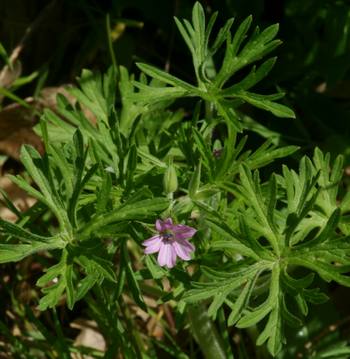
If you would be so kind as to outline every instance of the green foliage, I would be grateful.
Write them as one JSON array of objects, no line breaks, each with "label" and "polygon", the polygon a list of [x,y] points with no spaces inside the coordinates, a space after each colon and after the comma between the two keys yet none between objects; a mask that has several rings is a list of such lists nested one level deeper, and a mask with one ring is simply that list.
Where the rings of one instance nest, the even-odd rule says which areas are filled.
[{"label": "green foliage", "polygon": [[[274,102],[284,96],[283,92],[271,95],[261,95],[247,91],[262,80],[272,68],[275,62],[275,58],[269,59],[258,67],[254,66],[246,77],[234,85],[224,88],[223,87],[231,78],[234,74],[243,68],[259,60],[272,51],[280,44],[280,40],[273,40],[278,32],[278,25],[271,26],[261,32],[257,27],[250,38],[245,42],[246,35],[249,30],[252,20],[251,16],[241,23],[234,36],[232,36],[230,30],[234,19],[229,19],[225,25],[221,28],[211,47],[208,42],[217,16],[214,12],[206,26],[204,10],[198,1],[193,7],[192,24],[185,19],[182,23],[179,19],[175,19],[178,28],[187,45],[191,52],[197,81],[197,87],[189,84],[167,73],[152,66],[139,63],[138,67],[146,74],[168,86],[164,87],[151,87],[139,82],[134,83],[139,88],[139,92],[129,97],[136,102],[141,101],[147,104],[166,98],[173,99],[181,97],[199,97],[213,104],[216,108],[218,116],[222,117],[229,124],[239,131],[242,127],[235,109],[245,102],[264,110],[269,111],[278,117],[295,118],[294,112],[284,105]],[[214,56],[224,43],[226,46],[225,53],[220,70],[215,71]]]},{"label": "green foliage", "polygon": [[[340,211],[336,203],[338,184],[342,174],[340,157],[335,161],[333,169],[329,172],[329,153],[325,156],[316,148],[313,161],[305,157],[301,160],[299,174],[284,167],[282,176],[272,175],[267,183],[261,184],[258,172],[252,173],[244,164],[240,168],[240,183],[225,183],[225,188],[231,192],[239,203],[231,210],[230,206],[221,214],[199,202],[197,204],[206,214],[205,220],[213,232],[212,251],[224,251],[227,258],[232,259],[238,254],[243,257],[233,265],[227,265],[225,271],[206,266],[202,268],[203,275],[210,281],[193,283],[194,288],[184,294],[183,300],[193,302],[213,298],[207,313],[215,317],[219,308],[225,303],[230,307],[231,313],[228,318],[228,325],[236,324],[240,328],[250,327],[258,323],[268,316],[265,328],[258,337],[256,344],[260,345],[267,341],[269,350],[273,356],[280,351],[285,340],[283,333],[283,323],[295,327],[301,326],[302,321],[297,315],[306,315],[308,311],[308,303],[321,303],[327,300],[327,296],[314,287],[309,289],[315,274],[327,282],[334,281],[344,286],[350,286],[349,277],[345,274],[348,270],[350,262],[350,248],[347,237],[339,233]],[[296,279],[292,275],[301,271],[302,267],[306,269],[304,277]],[[293,302],[299,313],[291,312],[286,303]]]},{"label": "green foliage", "polygon": [[[273,130],[258,124],[244,112],[252,106],[283,118],[295,118],[294,112],[278,101],[285,95],[280,91],[270,95],[256,94],[250,90],[267,76],[276,62],[276,58],[263,59],[281,43],[276,39],[278,24],[250,32],[252,17],[247,17],[232,33],[233,19],[229,19],[213,37],[217,12],[206,22],[203,7],[197,2],[193,7],[192,21],[175,19],[177,27],[191,53],[196,83],[191,84],[150,65],[138,63],[143,73],[137,79],[124,67],[114,64],[104,75],[83,69],[77,86],[68,88],[76,103],[60,94],[57,98],[57,112],[46,108],[37,129],[45,146],[44,155],[28,145],[22,147],[21,161],[25,169],[24,175],[11,176],[11,180],[36,200],[37,204],[25,213],[20,212],[5,194],[3,200],[18,217],[16,224],[0,219],[0,264],[36,259],[40,264],[40,275],[35,281],[41,292],[37,309],[52,314],[52,323],[58,338],[49,354],[68,358],[73,351],[70,342],[65,339],[55,309],[64,303],[71,311],[79,300],[103,333],[107,346],[105,358],[113,358],[122,355],[126,358],[156,357],[159,347],[174,357],[191,357],[172,339],[176,331],[191,329],[193,337],[208,358],[233,358],[237,351],[241,359],[249,357],[242,344],[232,343],[231,326],[241,335],[250,335],[258,346],[264,345],[272,356],[287,357],[288,330],[305,326],[313,306],[327,302],[327,283],[333,282],[340,287],[350,287],[349,196],[341,196],[343,156],[333,159],[316,147],[312,158],[301,157],[298,171],[285,158],[291,155],[296,161],[298,146],[281,145]],[[143,240],[160,234],[153,229],[156,220],[171,218],[176,224],[185,223],[198,230],[192,240],[197,249],[189,263],[179,260],[175,268],[160,268],[153,255],[141,256]],[[137,319],[128,307],[137,308],[139,315],[154,317],[163,328],[167,343],[145,339]],[[346,356],[349,351],[347,344],[319,347],[313,357],[327,358]],[[47,341],[53,340],[45,326],[28,308],[25,315]],[[9,340],[15,354],[32,355],[26,343],[14,338]],[[146,296],[151,296],[164,306],[165,320],[148,303]],[[183,110],[175,100],[188,96],[193,111]],[[251,136],[247,129],[249,124],[267,141]],[[0,323],[4,336],[10,336],[5,324]],[[6,61],[7,53],[0,46],[0,54]],[[190,335],[186,346],[194,347]],[[278,164],[281,159],[285,162],[280,170]],[[170,307],[175,319],[168,312]]]},{"label": "green foliage", "polygon": [[[40,236],[27,231],[20,226],[2,220],[0,224],[1,234],[9,238],[6,244],[0,244],[0,261],[3,263],[20,260],[38,251],[61,249],[60,262],[49,268],[37,283],[45,295],[40,301],[39,309],[43,310],[54,307],[59,301],[62,295],[66,292],[68,308],[72,309],[76,301],[82,299],[91,288],[106,279],[115,283],[116,279],[112,264],[102,243],[98,244],[92,240],[99,237],[98,233],[103,228],[103,236],[113,235],[115,225],[124,223],[130,220],[148,219],[151,213],[156,213],[168,207],[168,200],[164,198],[146,198],[150,195],[141,193],[123,198],[123,192],[129,193],[127,180],[136,168],[129,163],[136,154],[133,146],[128,149],[122,148],[123,144],[113,142],[113,138],[109,138],[116,152],[113,155],[110,147],[107,152],[100,135],[93,141],[88,131],[84,132],[85,136],[78,130],[74,134],[69,144],[51,144],[47,135],[46,123],[42,123],[41,130],[46,147],[46,154],[42,157],[33,147],[27,146],[23,147],[21,159],[28,173],[36,184],[37,190],[22,177],[11,177],[14,182],[47,207],[55,216],[59,224],[59,232],[53,236]],[[122,185],[114,189],[120,194],[111,202],[110,193],[112,186],[110,173],[103,166],[116,164],[115,177]],[[56,120],[50,112],[47,121]],[[94,149],[93,157],[89,156],[90,146]],[[85,145],[86,138],[91,141],[89,146]],[[91,161],[98,158],[98,163],[92,164]],[[97,132],[90,124],[89,130]],[[117,150],[123,152],[119,159]],[[101,122],[103,127],[105,118],[101,117]],[[85,220],[86,215],[90,217],[89,222]],[[127,159],[122,157],[127,151]],[[60,120],[64,127],[69,126]],[[96,206],[90,206],[94,201]],[[125,266],[130,265],[125,260]],[[109,132],[109,137],[114,134]]]}]

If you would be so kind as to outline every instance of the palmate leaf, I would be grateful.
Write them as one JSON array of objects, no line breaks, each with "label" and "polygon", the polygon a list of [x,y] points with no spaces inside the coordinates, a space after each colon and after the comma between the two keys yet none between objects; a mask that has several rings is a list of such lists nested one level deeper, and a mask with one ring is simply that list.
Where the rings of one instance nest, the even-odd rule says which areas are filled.
[{"label": "palmate leaf", "polygon": [[194,288],[186,292],[182,298],[187,302],[191,303],[210,298],[215,298],[209,311],[212,316],[215,316],[218,309],[223,303],[231,292],[239,288],[244,284],[254,278],[256,274],[268,268],[269,268],[269,263],[263,262],[241,269],[238,268],[235,272],[215,272],[216,280],[218,275],[220,276],[220,281],[207,282],[201,283],[193,283]]},{"label": "palmate leaf", "polygon": [[233,22],[233,18],[229,19],[223,27],[219,31],[211,47],[210,43],[213,27],[217,17],[217,13],[213,13],[206,27],[206,22],[204,10],[202,6],[199,2],[196,2],[193,8],[192,15],[192,24],[188,21],[186,19],[182,21],[175,17],[175,22],[191,53],[195,72],[199,83],[202,81],[205,82],[209,81],[210,75],[209,64],[213,55],[218,51],[229,35],[231,26]]},{"label": "palmate leaf", "polygon": [[[103,167],[101,163],[90,165],[95,158],[98,163],[100,159],[98,152],[91,155],[90,147],[93,147],[93,138],[86,144],[86,132],[76,131],[70,143],[63,146],[49,145],[45,125],[42,130],[47,153],[43,156],[30,147],[23,148],[23,160],[29,174],[36,183],[37,189],[28,184],[23,178],[15,179],[18,184],[45,204],[56,216],[59,220],[61,227],[56,236],[40,236],[29,232],[18,225],[0,221],[0,236],[7,241],[0,244],[0,263],[18,261],[36,252],[56,250],[52,255],[60,258],[59,262],[48,268],[37,284],[42,290],[43,295],[39,304],[39,310],[55,307],[65,296],[68,308],[72,309],[75,303],[86,295],[96,284],[100,284],[105,280],[116,282],[115,270],[106,250],[102,250],[102,240],[100,249],[96,247],[96,242],[91,246],[90,239],[125,236],[127,224],[131,220],[153,219],[162,211],[169,207],[169,198],[155,198],[148,188],[142,188],[125,197],[122,205],[120,199],[124,189],[113,186],[111,176]],[[133,180],[133,175],[137,167],[137,153],[135,145],[128,146],[118,133],[114,133],[115,139],[108,133],[110,141],[126,155],[117,165],[120,170],[120,180],[127,180],[129,187]],[[128,260],[124,259],[130,289],[138,303],[145,309],[135,276]],[[97,198],[96,215],[91,215],[93,208],[89,207],[91,202]],[[91,195],[91,189],[95,190],[98,186],[102,182],[100,191],[95,195]],[[106,139],[105,144],[108,144],[105,125],[100,131]],[[111,192],[118,194],[112,199]],[[103,173],[99,177],[98,170]]]},{"label": "palmate leaf", "polygon": [[[123,110],[120,115],[116,113],[115,106],[115,100],[116,86],[115,77],[111,68],[106,75],[94,74],[84,69],[79,82],[80,88],[74,88],[70,89],[74,94],[79,102],[74,106],[62,95],[57,96],[58,113],[66,120],[64,121],[47,109],[44,114],[44,119],[48,126],[50,133],[58,134],[58,141],[54,138],[50,140],[50,145],[45,147],[56,147],[50,150],[55,158],[58,158],[57,152],[62,151],[61,147],[66,147],[68,141],[70,148],[71,138],[78,127],[84,139],[85,146],[90,145],[89,154],[94,158],[94,162],[100,162],[104,163],[105,167],[111,167],[119,178],[121,168],[123,167],[123,159],[128,149],[128,138],[135,119],[144,111],[144,106],[134,106],[126,98],[129,92],[133,93],[134,86],[132,85],[126,69],[121,69],[120,89],[122,93]],[[96,125],[93,125],[81,108],[80,104],[90,109],[96,117]],[[59,145],[51,146],[53,141],[61,143]],[[62,161],[56,165],[62,165]]]},{"label": "palmate leaf", "polygon": [[[267,339],[269,351],[275,356],[280,350],[284,341],[282,329],[282,305],[283,295],[280,288],[280,269],[278,265],[274,265],[271,269],[271,263],[265,262],[260,262],[240,270],[238,269],[234,272],[216,272],[214,276],[211,270],[211,277],[214,278],[216,274],[216,281],[194,284],[195,288],[190,290],[184,294],[183,298],[186,302],[191,303],[210,298],[214,298],[208,310],[208,314],[215,317],[218,310],[225,302],[229,304],[231,308],[231,312],[228,319],[228,324],[231,325],[237,322],[238,328],[244,328],[252,326],[258,323],[268,315],[268,320],[265,327],[258,338],[257,344],[262,345]],[[254,285],[261,274],[267,270],[271,271],[270,288],[268,298],[258,307],[248,310],[250,298],[253,292]],[[232,303],[232,296],[236,298],[234,303]]]},{"label": "palmate leaf", "polygon": [[[274,208],[276,201],[276,190],[271,191],[271,197],[266,201],[263,195],[260,183],[259,175],[256,170],[253,175],[250,171],[247,166],[242,165],[240,169],[240,174],[241,186],[237,188],[241,197],[250,204],[256,215],[256,220],[261,229],[261,234],[265,236],[266,239],[272,247],[274,252],[279,256],[281,249],[281,238],[272,216],[273,216]],[[274,178],[272,175],[270,182],[270,187],[275,187],[276,185]]]},{"label": "palmate leaf", "polygon": [[[196,90],[196,88],[168,74],[149,65],[143,64],[139,64],[144,70],[152,73],[152,80],[148,82],[145,75],[141,74],[138,81],[135,81],[134,76],[129,74],[126,68],[120,66],[120,76],[119,87],[121,95],[122,105],[119,124],[121,134],[128,138],[134,127],[137,123],[137,119],[140,115],[142,120],[151,117],[154,122],[154,117],[159,116],[159,111],[163,114],[165,109],[170,106],[175,99],[184,96],[193,96],[189,89]],[[173,84],[175,80],[178,86],[165,86],[168,84]],[[164,116],[160,119],[164,122]]]},{"label": "palmate leaf", "polygon": [[[256,107],[270,112],[278,117],[295,118],[294,112],[286,106],[275,102],[285,95],[282,93],[271,95],[261,95],[246,91],[265,78],[275,63],[275,58],[269,59],[256,69],[254,66],[250,72],[242,81],[223,89],[225,84],[236,72],[262,58],[280,44],[280,40],[274,40],[278,30],[278,25],[273,25],[262,31],[257,28],[250,38],[244,43],[247,34],[251,24],[252,18],[248,17],[238,28],[234,36],[231,36],[230,30],[234,19],[229,19],[219,32],[211,47],[210,38],[217,14],[213,14],[206,26],[204,8],[197,2],[193,8],[192,23],[186,20],[181,21],[175,18],[175,23],[191,52],[198,85],[195,86],[150,65],[140,63],[136,65],[147,75],[161,82],[163,86],[150,86],[142,82],[135,82],[135,86],[140,89],[139,93],[132,93],[130,98],[134,106],[141,105],[148,106],[158,101],[162,101],[167,97],[173,99],[184,97],[199,97],[214,104],[219,115],[237,131],[241,131],[240,117],[236,113],[236,108],[246,102]],[[220,69],[216,74],[213,56],[225,42],[226,46],[224,58]]]},{"label": "palmate leaf", "polygon": [[[208,229],[212,235],[211,251],[223,251],[227,260],[225,264],[213,263],[210,270],[203,266],[201,281],[192,283],[192,289],[185,293],[183,298],[190,303],[202,300],[210,301],[209,312],[213,317],[223,305],[227,305],[231,310],[227,318],[228,324],[244,328],[263,322],[264,326],[257,340],[257,344],[261,345],[266,342],[270,353],[275,356],[280,350],[285,340],[283,335],[284,325],[298,327],[303,323],[299,317],[308,314],[308,303],[319,304],[327,300],[327,296],[312,286],[315,275],[328,282],[333,281],[350,288],[350,237],[342,235],[339,230],[341,223],[341,210],[336,203],[338,183],[341,175],[341,158],[336,159],[334,169],[329,168],[329,155],[323,155],[317,148],[312,161],[305,157],[301,160],[299,173],[284,167],[282,176],[272,175],[267,183],[261,183],[258,172],[252,173],[246,164],[240,167],[240,183],[231,184],[227,183],[221,187],[234,194],[235,200],[223,207],[220,213],[206,204],[194,201],[201,212]],[[223,265],[232,269],[228,272],[220,269]],[[303,273],[303,277],[295,278],[295,273]],[[299,308],[292,312],[290,308]]]},{"label": "palmate leaf", "polygon": [[239,27],[232,39],[229,38],[222,66],[215,80],[215,84],[220,88],[222,88],[223,84],[236,72],[251,63],[260,59],[281,44],[281,40],[273,40],[278,31],[278,24],[272,25],[260,33],[259,28],[256,28],[251,37],[241,49],[243,42],[250,27],[252,18],[248,17]]},{"label": "palmate leaf", "polygon": [[116,276],[111,261],[105,259],[106,253],[101,246],[92,249],[85,246],[74,246],[68,245],[63,251],[59,262],[53,266],[49,267],[44,275],[40,277],[36,284],[41,287],[44,295],[40,300],[38,308],[42,310],[55,307],[62,297],[65,292],[66,296],[68,309],[73,309],[76,302],[82,299],[91,288],[97,283],[101,283],[105,279],[112,282],[116,282]]},{"label": "palmate leaf", "polygon": [[82,134],[78,129],[73,136],[73,144],[68,144],[63,148],[53,145],[48,145],[48,139],[44,140],[47,151],[42,157],[32,146],[23,146],[21,154],[21,159],[28,173],[37,185],[38,189],[30,185],[26,180],[19,176],[15,177],[11,176],[12,181],[39,201],[46,205],[56,217],[60,225],[60,229],[61,233],[68,233],[72,236],[72,228],[77,227],[77,213],[80,208],[79,199],[80,195],[98,168],[96,164],[87,169],[86,161],[88,154],[88,147],[84,143]]},{"label": "palmate leaf", "polygon": [[[228,128],[228,135],[218,152],[215,148],[215,141],[213,144],[211,138],[202,131],[192,128],[189,132],[194,144],[192,152],[201,154],[197,157],[200,162],[202,169],[202,175],[209,177],[209,182],[225,190],[229,191],[232,186],[232,180],[239,172],[242,162],[251,170],[265,166],[273,162],[274,160],[288,156],[299,150],[297,146],[290,146],[278,147],[269,140],[266,141],[253,152],[245,149],[247,136],[242,137],[238,142],[234,128],[230,122]],[[159,166],[165,166],[159,160],[155,159],[154,164],[159,163]],[[183,150],[183,155],[186,156],[185,150]]]},{"label": "palmate leaf", "polygon": [[103,122],[108,123],[108,117],[115,100],[115,95],[116,81],[114,72],[111,67],[108,72],[104,75],[97,73],[93,73],[89,70],[83,70],[81,76],[78,80],[81,90],[74,87],[68,89],[77,99],[82,104],[91,110],[98,120]]},{"label": "palmate leaf", "polygon": [[26,144],[21,150],[21,160],[25,167],[28,173],[33,179],[39,188],[39,190],[35,189],[19,176],[17,177],[11,176],[12,181],[31,195],[48,206],[55,215],[59,222],[62,230],[70,226],[66,211],[62,200],[58,194],[56,188],[56,183],[54,183],[52,171],[47,155],[41,156],[35,148]]}]

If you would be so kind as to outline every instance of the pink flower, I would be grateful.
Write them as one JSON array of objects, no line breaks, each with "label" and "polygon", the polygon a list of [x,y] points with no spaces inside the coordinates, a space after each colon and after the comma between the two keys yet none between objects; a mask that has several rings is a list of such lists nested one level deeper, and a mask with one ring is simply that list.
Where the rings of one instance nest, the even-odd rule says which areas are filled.
[{"label": "pink flower", "polygon": [[142,243],[146,247],[144,251],[145,254],[150,254],[158,252],[158,257],[157,259],[160,266],[166,266],[169,268],[175,267],[177,256],[186,261],[191,259],[190,254],[195,251],[195,246],[186,239],[193,238],[197,230],[191,227],[185,225],[179,224],[174,225],[171,218],[167,218],[165,221],[157,220],[155,226],[158,234],[148,239]]}]

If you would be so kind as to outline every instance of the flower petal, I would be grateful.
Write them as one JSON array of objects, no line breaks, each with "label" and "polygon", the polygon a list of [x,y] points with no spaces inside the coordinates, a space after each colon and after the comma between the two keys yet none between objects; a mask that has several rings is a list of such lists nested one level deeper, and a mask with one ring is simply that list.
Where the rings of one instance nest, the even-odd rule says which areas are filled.
[{"label": "flower petal", "polygon": [[160,266],[166,266],[170,268],[174,267],[176,263],[176,254],[175,250],[172,245],[173,244],[162,242],[160,248],[157,260]]},{"label": "flower petal", "polygon": [[144,251],[145,254],[150,254],[155,253],[159,251],[162,243],[161,241],[157,241],[152,244],[146,247]]},{"label": "flower petal", "polygon": [[155,227],[158,232],[162,232],[171,229],[173,225],[173,222],[171,218],[168,218],[163,221],[159,219],[157,220],[156,221]]},{"label": "flower petal", "polygon": [[150,246],[156,244],[154,243],[161,242],[162,240],[162,239],[160,235],[156,235],[148,239],[143,242],[142,241],[142,245],[146,246]]},{"label": "flower petal", "polygon": [[177,241],[186,251],[191,252],[195,251],[195,247],[192,243],[187,240],[177,240]]},{"label": "flower petal", "polygon": [[171,218],[168,218],[164,220],[163,223],[163,231],[166,230],[172,230],[173,226],[173,222]]},{"label": "flower petal", "polygon": [[193,237],[197,231],[196,229],[186,225],[178,224],[179,225],[174,225],[172,229],[175,235],[175,238],[181,240],[187,239]]},{"label": "flower petal", "polygon": [[176,257],[177,259],[176,251],[173,245],[173,242],[171,245],[171,256],[167,258],[169,259],[167,264],[168,268],[171,268],[175,266],[176,264]]},{"label": "flower petal", "polygon": [[173,244],[175,250],[177,255],[178,256],[182,259],[186,261],[191,259],[190,253],[194,252],[188,248],[189,247],[184,246],[179,242],[175,241]]},{"label": "flower petal", "polygon": [[163,221],[159,219],[157,219],[155,225],[157,231],[160,232],[162,231],[163,225]]}]

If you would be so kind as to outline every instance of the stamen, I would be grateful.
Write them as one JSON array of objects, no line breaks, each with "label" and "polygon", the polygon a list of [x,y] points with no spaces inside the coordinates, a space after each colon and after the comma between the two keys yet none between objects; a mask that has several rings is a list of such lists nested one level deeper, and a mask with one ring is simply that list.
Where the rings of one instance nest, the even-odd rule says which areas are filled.
[{"label": "stamen", "polygon": [[163,239],[169,241],[173,239],[174,238],[174,234],[172,232],[166,231],[168,232],[164,232],[162,235]]}]

